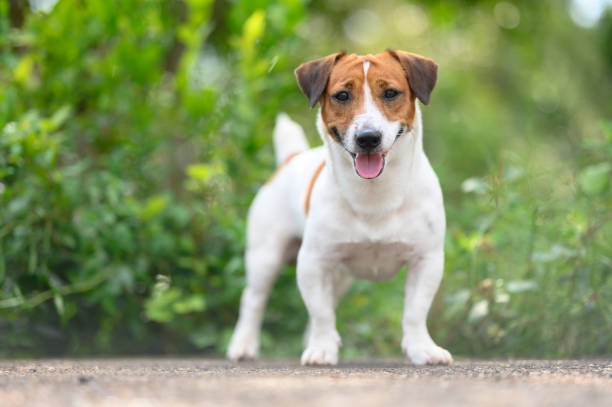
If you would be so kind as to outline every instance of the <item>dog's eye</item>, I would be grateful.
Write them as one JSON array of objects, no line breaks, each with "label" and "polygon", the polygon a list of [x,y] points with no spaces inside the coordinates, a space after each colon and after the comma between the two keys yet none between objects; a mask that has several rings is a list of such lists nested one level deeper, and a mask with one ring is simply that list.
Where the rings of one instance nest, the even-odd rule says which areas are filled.
[{"label": "dog's eye", "polygon": [[346,91],[341,91],[333,95],[333,96],[335,100],[342,103],[347,102],[350,98],[350,94]]},{"label": "dog's eye", "polygon": [[400,92],[394,89],[386,89],[383,94],[384,99],[387,100],[392,100],[396,98],[399,94]]}]

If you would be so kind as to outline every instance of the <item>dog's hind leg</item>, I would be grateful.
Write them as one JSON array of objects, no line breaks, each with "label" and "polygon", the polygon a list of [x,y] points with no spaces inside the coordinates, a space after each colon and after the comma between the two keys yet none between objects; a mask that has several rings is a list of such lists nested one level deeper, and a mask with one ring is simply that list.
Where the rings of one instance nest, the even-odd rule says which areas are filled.
[{"label": "dog's hind leg", "polygon": [[280,271],[285,263],[287,246],[290,245],[291,240],[277,234],[269,233],[266,238],[259,241],[251,241],[245,255],[246,265],[246,277],[247,283],[241,298],[239,317],[227,353],[228,358],[235,361],[245,359],[251,359],[257,357],[259,349],[259,337],[265,306],[272,287]]}]

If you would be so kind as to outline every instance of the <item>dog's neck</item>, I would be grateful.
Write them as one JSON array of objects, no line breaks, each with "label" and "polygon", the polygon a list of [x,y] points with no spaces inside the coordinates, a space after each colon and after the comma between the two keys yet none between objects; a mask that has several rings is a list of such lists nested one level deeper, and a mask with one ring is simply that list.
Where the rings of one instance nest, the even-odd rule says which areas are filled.
[{"label": "dog's neck", "polygon": [[325,145],[327,154],[326,158],[330,171],[331,182],[337,186],[340,194],[347,204],[356,214],[370,217],[383,216],[388,216],[389,211],[396,211],[404,206],[417,184],[422,167],[426,159],[422,145],[422,126],[420,109],[417,104],[412,129],[397,139],[392,149],[387,155],[385,168],[379,177],[372,179],[363,179],[356,174],[353,163],[352,158],[342,145],[335,141],[327,131],[319,110],[317,121],[317,127]]}]

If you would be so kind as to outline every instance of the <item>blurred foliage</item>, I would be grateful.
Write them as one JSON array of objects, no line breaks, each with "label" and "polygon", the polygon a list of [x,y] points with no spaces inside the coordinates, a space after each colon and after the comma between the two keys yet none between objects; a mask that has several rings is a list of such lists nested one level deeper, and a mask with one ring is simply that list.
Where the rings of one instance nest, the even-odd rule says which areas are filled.
[{"label": "blurred foliage", "polygon": [[[433,337],[456,354],[484,356],[576,356],[612,354],[612,186],[612,13],[608,12],[594,29],[578,28],[570,19],[565,2],[458,0],[446,2],[374,2],[281,0],[232,1],[192,0],[60,0],[49,12],[32,11],[25,0],[0,1],[0,355],[6,357],[55,355],[223,352],[235,321],[243,277],[244,226],[248,204],[273,167],[271,131],[275,114],[284,109],[304,125],[313,144],[318,143],[313,114],[294,82],[293,69],[303,61],[343,49],[366,54],[394,47],[428,55],[440,63],[440,78],[430,106],[424,108],[426,150],[440,178],[446,198],[448,225],[445,280],[429,317]],[[338,318],[345,356],[400,354],[403,275],[385,283],[358,282],[340,305]],[[277,283],[267,311],[262,340],[264,355],[295,355],[299,352],[306,314],[295,283],[295,269],[289,266]]]}]

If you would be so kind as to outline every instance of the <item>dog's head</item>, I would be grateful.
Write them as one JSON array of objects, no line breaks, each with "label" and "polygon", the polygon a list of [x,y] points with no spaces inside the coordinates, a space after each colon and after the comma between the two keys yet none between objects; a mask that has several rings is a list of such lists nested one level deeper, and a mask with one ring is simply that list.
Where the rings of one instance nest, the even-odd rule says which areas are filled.
[{"label": "dog's head", "polygon": [[389,50],[377,55],[359,56],[355,54],[337,53],[326,57],[301,64],[295,71],[299,87],[308,98],[312,107],[319,101],[323,122],[330,137],[342,146],[352,158],[355,170],[360,177],[368,179],[377,177],[382,173],[386,156],[400,136],[411,129],[415,115],[415,98],[427,105],[437,77],[437,64],[430,59],[414,54],[402,51]]}]

